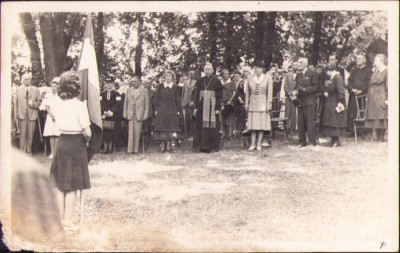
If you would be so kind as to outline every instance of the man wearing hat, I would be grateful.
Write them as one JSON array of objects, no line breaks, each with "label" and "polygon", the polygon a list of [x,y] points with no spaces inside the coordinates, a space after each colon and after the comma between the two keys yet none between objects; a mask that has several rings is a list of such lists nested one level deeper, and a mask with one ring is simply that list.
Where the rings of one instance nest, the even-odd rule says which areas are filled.
[{"label": "man wearing hat", "polygon": [[22,85],[18,87],[16,91],[14,113],[16,122],[18,122],[18,126],[20,131],[20,150],[27,153],[32,154],[32,141],[38,117],[38,109],[42,101],[39,90],[36,86],[31,86],[32,75],[33,74],[29,73],[22,76]]}]

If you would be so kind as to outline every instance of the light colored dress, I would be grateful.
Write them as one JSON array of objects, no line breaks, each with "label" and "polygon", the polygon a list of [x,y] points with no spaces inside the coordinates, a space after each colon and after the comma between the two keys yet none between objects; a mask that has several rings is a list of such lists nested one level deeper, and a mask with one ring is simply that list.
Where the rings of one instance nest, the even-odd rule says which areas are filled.
[{"label": "light colored dress", "polygon": [[[43,136],[47,137],[50,136],[60,136],[60,132],[58,127],[49,114],[47,114],[44,129]],[[42,106],[46,107],[48,105],[53,112],[58,103],[60,103],[60,99],[57,94],[53,94],[52,92],[47,92],[43,101],[42,102]]]},{"label": "light colored dress", "polygon": [[270,110],[272,106],[272,92],[273,84],[271,75],[262,74],[259,78],[255,75],[251,76],[248,81],[246,96],[246,104],[248,108],[248,123],[247,130],[259,130],[270,131],[271,127]]}]

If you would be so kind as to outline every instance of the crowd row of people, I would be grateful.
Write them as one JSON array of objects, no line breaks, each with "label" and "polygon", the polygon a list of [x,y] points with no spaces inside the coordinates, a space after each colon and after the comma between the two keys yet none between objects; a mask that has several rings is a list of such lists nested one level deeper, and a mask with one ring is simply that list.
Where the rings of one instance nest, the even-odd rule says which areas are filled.
[{"label": "crowd row of people", "polygon": [[[244,68],[243,73],[236,71],[232,73],[227,69],[222,69],[219,76],[215,74],[213,64],[205,64],[202,78],[194,69],[182,74],[178,82],[175,72],[167,70],[158,82],[150,79],[145,79],[135,76],[128,81],[128,86],[123,87],[112,78],[105,79],[100,98],[103,127],[103,152],[107,153],[126,147],[127,153],[138,153],[142,131],[149,133],[160,143],[160,151],[164,152],[179,144],[183,138],[193,139],[193,147],[196,152],[201,151],[209,152],[219,150],[220,142],[247,133],[251,136],[249,150],[261,150],[265,143],[263,134],[271,132],[271,117],[286,118],[288,132],[298,131],[299,147],[307,146],[306,135],[310,144],[316,145],[318,128],[324,136],[331,136],[331,146],[340,146],[339,137],[354,133],[353,122],[357,115],[356,96],[368,94],[365,126],[375,129],[377,138],[383,140],[387,123],[387,75],[385,55],[379,54],[375,57],[373,69],[367,67],[365,55],[356,55],[356,64],[345,80],[343,70],[337,67],[336,55],[330,56],[327,66],[309,66],[307,58],[301,58],[289,65],[285,73],[270,72],[264,73],[264,62],[256,62],[252,73],[251,68]],[[60,95],[57,89],[60,77],[54,78],[49,87],[36,88],[30,85],[32,74],[27,74],[22,77],[22,86],[16,90],[14,102],[14,116],[17,127],[20,131],[20,149],[32,153],[32,139],[38,117],[60,102]],[[44,138],[48,136],[52,158],[60,132],[57,123],[48,114],[42,132]],[[279,98],[280,103],[274,106],[284,107],[284,115],[275,115],[271,114],[273,98]]]}]

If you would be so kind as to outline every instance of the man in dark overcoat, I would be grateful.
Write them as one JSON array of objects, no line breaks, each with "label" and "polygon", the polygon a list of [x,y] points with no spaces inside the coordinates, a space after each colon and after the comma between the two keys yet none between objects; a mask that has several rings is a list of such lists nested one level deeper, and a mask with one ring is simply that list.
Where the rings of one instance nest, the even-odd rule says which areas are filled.
[{"label": "man in dark overcoat", "polygon": [[356,64],[355,68],[351,72],[348,81],[349,100],[348,105],[348,112],[347,119],[348,125],[347,130],[352,133],[354,132],[354,119],[356,118],[357,114],[356,95],[365,95],[368,90],[368,85],[372,74],[372,70],[366,66],[366,58],[364,54],[360,54],[356,56]]},{"label": "man in dark overcoat", "polygon": [[307,133],[309,141],[312,145],[316,146],[316,129],[315,125],[316,117],[316,95],[318,91],[318,76],[315,71],[308,68],[308,58],[300,58],[298,62],[298,69],[299,71],[296,77],[296,90],[298,90],[298,124],[299,148],[306,146],[306,133]]}]

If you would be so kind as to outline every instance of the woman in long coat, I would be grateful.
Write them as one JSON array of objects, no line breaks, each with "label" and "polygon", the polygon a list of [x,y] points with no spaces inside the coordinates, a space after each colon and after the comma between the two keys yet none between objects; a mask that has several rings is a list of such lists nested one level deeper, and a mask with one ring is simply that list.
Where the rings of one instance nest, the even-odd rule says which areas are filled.
[{"label": "woman in long coat", "polygon": [[379,54],[375,56],[374,65],[375,69],[371,77],[369,85],[366,108],[366,118],[365,127],[375,129],[377,138],[380,141],[384,141],[384,137],[387,126],[387,111],[388,85],[387,68],[385,64],[386,58],[384,54]]},{"label": "woman in long coat", "polygon": [[154,134],[156,140],[161,141],[161,153],[165,152],[166,150],[170,150],[171,144],[171,140],[175,140],[178,138],[179,126],[180,104],[181,106],[180,97],[180,91],[175,83],[175,73],[169,70],[165,74],[165,79],[164,83],[160,84],[154,98],[155,118],[155,125]]},{"label": "woman in long coat", "polygon": [[233,102],[234,106],[234,112],[236,119],[236,129],[235,129],[238,134],[241,134],[245,127],[246,121],[246,111],[244,107],[245,102],[244,81],[241,77],[241,75],[237,70],[234,74],[234,81],[236,85],[235,98]]},{"label": "woman in long coat", "polygon": [[337,147],[341,145],[339,138],[341,136],[346,136],[347,117],[345,106],[345,95],[344,82],[342,77],[338,71],[332,70],[328,70],[326,74],[327,74],[327,78],[324,85],[321,89],[324,97],[324,103],[322,119],[322,135],[331,137],[331,141],[330,145],[333,147]]},{"label": "woman in long coat", "polygon": [[[273,84],[271,75],[267,74],[263,74],[264,67],[262,63],[258,62],[255,67],[255,75],[251,76],[248,80],[245,103],[245,107],[248,112],[248,122],[247,129],[251,131],[251,144],[249,148],[249,151],[255,150],[257,147],[257,151],[261,151],[262,147],[261,144],[263,137],[265,131],[271,131],[271,126],[270,111],[272,107],[272,100]],[[255,143],[257,137],[257,144]]]},{"label": "woman in long coat", "polygon": [[112,79],[108,78],[104,85],[104,91],[100,94],[101,100],[100,105],[101,103],[101,111],[103,120],[113,122],[114,126],[107,129],[103,123],[103,138],[104,154],[111,153],[114,151],[114,147],[115,143],[114,142],[116,134],[116,130],[119,130],[117,126],[117,118],[121,115],[119,111],[120,107],[121,97],[117,91],[113,90],[114,85]]}]

